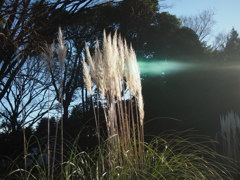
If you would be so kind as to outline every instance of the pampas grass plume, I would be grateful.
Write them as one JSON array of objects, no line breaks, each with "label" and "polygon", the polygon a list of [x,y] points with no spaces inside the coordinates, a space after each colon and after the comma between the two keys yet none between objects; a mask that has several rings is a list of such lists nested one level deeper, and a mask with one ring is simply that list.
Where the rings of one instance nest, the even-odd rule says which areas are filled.
[{"label": "pampas grass plume", "polygon": [[[143,147],[141,145],[137,146],[137,141],[144,142],[144,131],[143,127],[144,121],[144,108],[140,75],[135,52],[132,47],[133,46],[128,47],[126,40],[124,40],[115,32],[113,36],[109,34],[108,36],[104,30],[103,37],[103,48],[101,51],[97,40],[94,53],[92,57],[88,48],[86,45],[86,55],[88,66],[84,60],[83,64],[84,74],[84,79],[87,87],[91,92],[92,80],[105,99],[106,104],[105,117],[107,127],[107,131],[111,146],[114,145],[111,150],[115,152],[118,147],[120,147],[127,151],[127,150],[134,149],[134,156],[141,159],[140,155],[143,151]],[[127,110],[128,104],[129,108],[133,108],[132,103],[132,97],[135,97],[136,101],[135,102],[139,116],[136,116],[137,120],[135,122],[134,118],[135,110]],[[130,94],[129,104],[126,102],[126,99],[122,97],[124,92],[128,89]],[[125,86],[125,80],[127,84],[127,89]],[[90,69],[90,73],[89,74],[88,65]],[[130,138],[133,137],[133,142]]]},{"label": "pampas grass plume", "polygon": [[65,63],[64,64],[65,57],[66,59],[67,47],[65,45],[62,34],[61,28],[59,28],[58,39],[58,55],[61,67],[63,67]]},{"label": "pampas grass plume", "polygon": [[83,76],[86,86],[87,89],[89,90],[90,94],[93,94],[92,85],[91,77],[88,69],[87,64],[84,60],[83,62]]},{"label": "pampas grass plume", "polygon": [[54,61],[54,43],[50,44],[52,45],[47,45],[47,43],[43,49],[43,51],[42,56],[45,61],[47,64],[47,68],[49,68],[49,71],[51,69]]}]

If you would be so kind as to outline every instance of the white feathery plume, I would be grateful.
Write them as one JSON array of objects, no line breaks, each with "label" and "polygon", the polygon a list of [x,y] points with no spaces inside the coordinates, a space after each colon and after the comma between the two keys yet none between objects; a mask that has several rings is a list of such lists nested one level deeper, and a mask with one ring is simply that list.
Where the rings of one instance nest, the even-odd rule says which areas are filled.
[{"label": "white feathery plume", "polygon": [[100,85],[100,91],[104,96],[107,91],[112,99],[116,97],[119,101],[121,99],[122,83],[125,70],[125,74],[128,88],[131,90],[132,95],[137,97],[140,92],[141,94],[141,84],[140,75],[135,53],[131,45],[129,49],[126,40],[123,41],[120,36],[118,37],[115,31],[113,38],[109,35],[107,36],[104,30],[103,39],[103,48],[102,53],[100,49],[98,41],[96,43],[95,52],[93,58],[91,55],[88,47],[86,44],[86,55],[88,62],[90,66],[90,74],[95,84],[99,87]]},{"label": "white feathery plume", "polygon": [[123,39],[122,41],[121,37],[120,35],[116,41],[117,41],[117,47],[118,47],[117,49],[118,55],[116,63],[117,69],[116,74],[117,72],[117,76],[119,79],[119,84],[118,84],[119,86],[117,99],[120,100],[121,100],[122,96],[121,98],[122,94],[121,93],[123,89],[124,75],[124,66],[125,68],[124,62],[125,64],[124,55],[124,48]]},{"label": "white feathery plume", "polygon": [[105,81],[104,74],[103,63],[103,59],[102,54],[100,49],[98,40],[97,39],[96,43],[94,55],[93,60],[94,58],[94,65],[96,70],[95,71],[95,77],[94,81],[98,87],[99,90],[103,97],[104,95],[105,97]]},{"label": "white feathery plume", "polygon": [[127,77],[129,82],[128,83],[130,89],[133,94],[133,96],[138,96],[139,91],[141,91],[141,83],[140,74],[137,62],[136,55],[132,47],[130,47],[128,61],[128,66]]},{"label": "white feathery plume", "polygon": [[54,61],[54,43],[50,44],[52,45],[48,45],[46,44],[44,49],[43,47],[43,51],[42,55],[47,64],[47,65],[50,70],[52,66]]},{"label": "white feathery plume", "polygon": [[[107,127],[107,131],[109,139],[110,144],[113,144],[112,148],[115,148],[119,145],[124,148],[129,149],[129,144],[131,147],[131,143],[126,141],[130,140],[131,136],[139,137],[139,140],[144,141],[143,123],[144,119],[144,107],[140,75],[135,52],[132,47],[133,46],[128,47],[126,40],[123,39],[115,32],[113,36],[109,35],[107,36],[104,30],[103,37],[103,47],[101,51],[97,40],[93,57],[91,55],[89,49],[86,44],[86,56],[88,64],[84,61],[83,64],[84,74],[84,78],[87,88],[92,92],[92,81],[96,86],[99,90],[102,95],[105,99],[107,104],[105,114],[105,118]],[[139,121],[136,121],[136,126],[134,119],[132,120],[133,126],[132,125],[133,130],[131,131],[127,121],[131,119],[125,118],[124,114],[128,112],[121,108],[121,104],[117,104],[122,101],[122,96],[121,94],[122,90],[125,90],[124,82],[126,79],[127,87],[130,91],[130,95],[135,97],[138,110],[139,114]],[[138,148],[134,145],[133,145],[140,154],[143,150],[143,148],[139,146]],[[139,130],[137,135],[135,135],[135,125]],[[123,113],[122,116],[117,113]]]},{"label": "white feathery plume", "polygon": [[123,43],[124,53],[124,58],[126,62],[129,56],[129,51],[128,46],[125,38]]},{"label": "white feathery plume", "polygon": [[144,106],[143,97],[141,93],[138,95],[137,101],[138,105],[140,119],[140,121],[141,126],[143,126],[144,121],[143,123],[144,119]]},{"label": "white feathery plume", "polygon": [[104,34],[103,51],[103,67],[104,71],[105,85],[105,91],[108,92],[109,95],[112,100],[114,96],[114,90],[115,86],[114,82],[115,82],[114,76],[115,70],[115,63],[113,59],[112,60],[113,55],[112,46],[112,42],[111,35],[108,35],[106,38],[106,34]]},{"label": "white feathery plume", "polygon": [[125,69],[125,73],[126,81],[128,89],[130,89],[133,96],[136,95],[134,84],[134,75],[135,77],[134,70],[135,72],[134,65],[134,60],[131,53],[125,45],[125,56],[126,60]]},{"label": "white feathery plume", "polygon": [[121,67],[119,65],[119,52],[117,32],[115,32],[113,37],[112,40],[112,44],[111,48],[112,54],[112,58],[111,62],[112,62],[113,75],[113,95],[118,99],[116,100],[121,100],[121,84],[122,78],[120,74],[120,71]]},{"label": "white feathery plume", "polygon": [[95,64],[102,60],[102,54],[100,49],[99,42],[100,41],[96,40],[96,45],[95,46],[93,59],[95,60]]},{"label": "white feathery plume", "polygon": [[65,57],[66,59],[67,47],[65,45],[62,34],[61,28],[59,26],[58,41],[58,55],[61,67],[63,67],[65,63],[64,64]]},{"label": "white feathery plume", "polygon": [[86,44],[86,55],[90,69],[90,74],[93,81],[97,86],[101,94],[105,97],[107,93],[109,97],[112,101],[116,98],[117,100],[121,100],[121,94],[124,76],[126,77],[126,81],[128,89],[130,89],[131,95],[135,96],[139,110],[140,115],[141,125],[143,125],[144,112],[143,107],[143,102],[141,82],[139,69],[138,67],[137,60],[135,52],[132,47],[133,46],[128,47],[126,40],[121,39],[121,37],[117,35],[116,31],[112,38],[110,34],[107,36],[104,30],[103,37],[103,48],[101,52],[98,41],[96,43],[94,56],[92,57],[89,50],[88,46]]},{"label": "white feathery plume", "polygon": [[90,74],[93,80],[94,79],[96,78],[95,65],[91,56],[89,48],[85,42],[85,44],[86,58],[88,63],[90,67]]},{"label": "white feathery plume", "polygon": [[119,74],[121,77],[122,79],[124,75],[124,62],[125,64],[124,55],[124,44],[122,39],[120,35],[119,34],[118,41],[118,51],[119,55],[118,62],[117,62],[119,67],[118,70],[119,70]]},{"label": "white feathery plume", "polygon": [[132,47],[131,45],[129,50],[127,47],[125,42],[125,48],[126,66],[126,80],[127,85],[131,92],[131,95],[136,97],[134,98],[136,98],[140,116],[140,121],[142,126],[143,125],[144,113],[144,106],[142,94],[142,89],[141,82],[140,73],[135,52]]},{"label": "white feathery plume", "polygon": [[86,86],[87,89],[89,90],[90,94],[93,94],[92,85],[91,77],[89,71],[87,64],[84,60],[83,62],[83,76]]}]

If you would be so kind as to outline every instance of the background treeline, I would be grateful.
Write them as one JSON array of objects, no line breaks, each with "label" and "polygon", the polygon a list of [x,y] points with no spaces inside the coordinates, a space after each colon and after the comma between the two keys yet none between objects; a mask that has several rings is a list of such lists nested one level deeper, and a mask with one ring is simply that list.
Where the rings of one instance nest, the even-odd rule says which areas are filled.
[{"label": "background treeline", "polygon": [[[93,49],[97,38],[102,39],[104,28],[106,32],[112,32],[116,30],[132,44],[139,58],[152,59],[172,59],[182,61],[235,61],[239,59],[240,39],[236,30],[232,29],[228,35],[221,34],[217,35],[212,46],[207,43],[208,38],[211,37],[211,30],[213,26],[213,12],[205,11],[194,17],[177,17],[165,11],[167,1],[149,0],[98,1],[94,0],[69,1],[21,0],[1,0],[0,5],[0,119],[0,138],[1,150],[0,155],[15,158],[23,149],[23,130],[27,138],[33,134],[43,139],[42,145],[46,142],[43,138],[47,136],[47,119],[52,118],[50,132],[53,137],[61,125],[59,121],[63,117],[64,127],[64,137],[71,141],[81,132],[79,141],[82,148],[87,149],[93,146],[96,141],[96,134],[94,133],[93,106],[98,106],[101,112],[101,102],[93,105],[83,81],[83,70],[82,63],[85,51],[85,43]],[[42,53],[48,43],[54,45],[46,47],[56,49],[54,42],[57,38],[58,27],[62,28],[66,44],[68,48],[64,67],[61,69],[61,62],[57,61],[51,63],[44,60]],[[51,55],[57,60],[57,52]],[[93,98],[98,98],[99,94],[95,92]],[[62,90],[59,94],[60,82]]]}]

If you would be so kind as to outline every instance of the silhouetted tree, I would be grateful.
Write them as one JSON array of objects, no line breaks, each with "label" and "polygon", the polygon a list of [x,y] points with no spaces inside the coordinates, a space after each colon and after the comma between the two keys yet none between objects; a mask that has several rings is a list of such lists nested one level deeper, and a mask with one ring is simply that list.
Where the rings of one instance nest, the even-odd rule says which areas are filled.
[{"label": "silhouetted tree", "polygon": [[0,100],[2,99],[7,91],[16,75],[28,58],[39,53],[39,45],[46,40],[51,40],[59,25],[63,26],[70,23],[74,23],[73,19],[74,15],[79,13],[85,9],[104,3],[107,1],[93,0],[67,0],[63,1],[55,0],[50,1],[42,0],[38,1],[32,0],[2,0],[0,3],[0,41],[2,42],[0,46]]},{"label": "silhouetted tree", "polygon": [[223,33],[218,33],[215,37],[214,41],[212,46],[213,50],[218,50],[222,51],[226,46],[226,45],[228,38],[227,34]]},{"label": "silhouetted tree", "polygon": [[41,70],[43,66],[43,62],[38,59],[31,58],[27,60],[15,77],[2,100],[0,102],[1,107],[0,110],[0,114],[2,117],[2,121],[0,122],[1,126],[1,130],[8,133],[14,133],[20,130],[25,127],[31,127],[47,113],[51,109],[54,102],[54,99],[51,98],[51,102],[48,98],[47,88],[49,87],[49,81],[44,72]]},{"label": "silhouetted tree", "polygon": [[130,42],[132,43],[134,48],[136,49],[138,54],[143,50],[144,43],[147,32],[146,32],[149,27],[153,22],[153,20],[157,13],[159,9],[158,0],[125,0],[120,3],[119,8],[119,30],[122,35]]},{"label": "silhouetted tree", "polygon": [[238,36],[238,32],[233,28],[230,33],[226,43],[226,46],[224,50],[225,58],[227,60],[239,60],[240,54],[240,38]]},{"label": "silhouetted tree", "polygon": [[171,39],[172,39],[174,34],[180,27],[180,23],[176,16],[170,14],[166,12],[164,12],[156,15],[152,24],[148,28],[146,34],[146,38],[144,47],[145,53],[145,55],[154,56],[152,57],[159,58],[166,58],[171,57],[172,51],[172,46],[170,38]]},{"label": "silhouetted tree", "polygon": [[179,18],[181,19],[182,26],[190,28],[198,35],[200,41],[203,42],[207,40],[207,38],[211,33],[213,26],[215,23],[214,18],[213,20],[214,12],[210,10],[205,10],[203,11],[197,15],[188,17],[183,17]]},{"label": "silhouetted tree", "polygon": [[[95,123],[93,107],[92,103],[90,103],[86,106],[84,103],[85,109],[83,109],[83,103],[79,103],[81,104],[74,106],[74,108],[73,108],[70,116],[67,123],[65,123],[64,130],[65,134],[65,138],[69,140],[71,142],[73,142],[73,140],[76,140],[76,142],[82,150],[87,150],[92,148],[96,146],[98,142],[96,131],[96,123]],[[102,127],[106,127],[104,125],[104,115],[101,106],[99,106],[99,111],[98,109],[100,123],[102,134],[103,135],[106,130]],[[91,102],[90,98],[89,101]],[[104,136],[101,137],[104,138]]]},{"label": "silhouetted tree", "polygon": [[187,59],[193,60],[193,58],[198,59],[202,57],[203,55],[203,49],[202,45],[199,40],[197,35],[193,30],[189,28],[184,27],[179,29],[178,29],[174,34],[173,38],[170,39],[172,46],[172,57],[175,59],[184,59],[189,60]]},{"label": "silhouetted tree", "polygon": [[[0,155],[1,155],[0,159],[6,157],[11,158],[9,159],[15,160],[19,155],[23,153],[23,129],[21,129],[21,130],[14,133],[5,133],[1,132],[0,135],[0,143],[2,148],[0,148]],[[32,128],[25,128],[25,138],[28,140],[30,136],[31,136],[33,131]]]},{"label": "silhouetted tree", "polygon": [[[34,133],[39,139],[43,138],[47,138],[46,137],[48,133],[47,130],[48,132],[48,118],[42,118],[38,123],[36,126],[36,129]],[[50,134],[51,132],[50,136],[54,137],[56,129],[56,121],[54,117],[53,117],[51,118],[50,119]]]}]

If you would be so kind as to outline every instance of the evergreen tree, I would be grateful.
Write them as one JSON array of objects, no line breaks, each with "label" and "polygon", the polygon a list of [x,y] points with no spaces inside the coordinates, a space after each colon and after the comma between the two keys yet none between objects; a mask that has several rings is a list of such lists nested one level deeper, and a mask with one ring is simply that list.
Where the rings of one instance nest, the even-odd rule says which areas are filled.
[{"label": "evergreen tree", "polygon": [[232,29],[227,40],[226,46],[224,50],[225,58],[225,60],[238,60],[240,55],[240,38],[238,37],[238,33],[233,27]]}]

